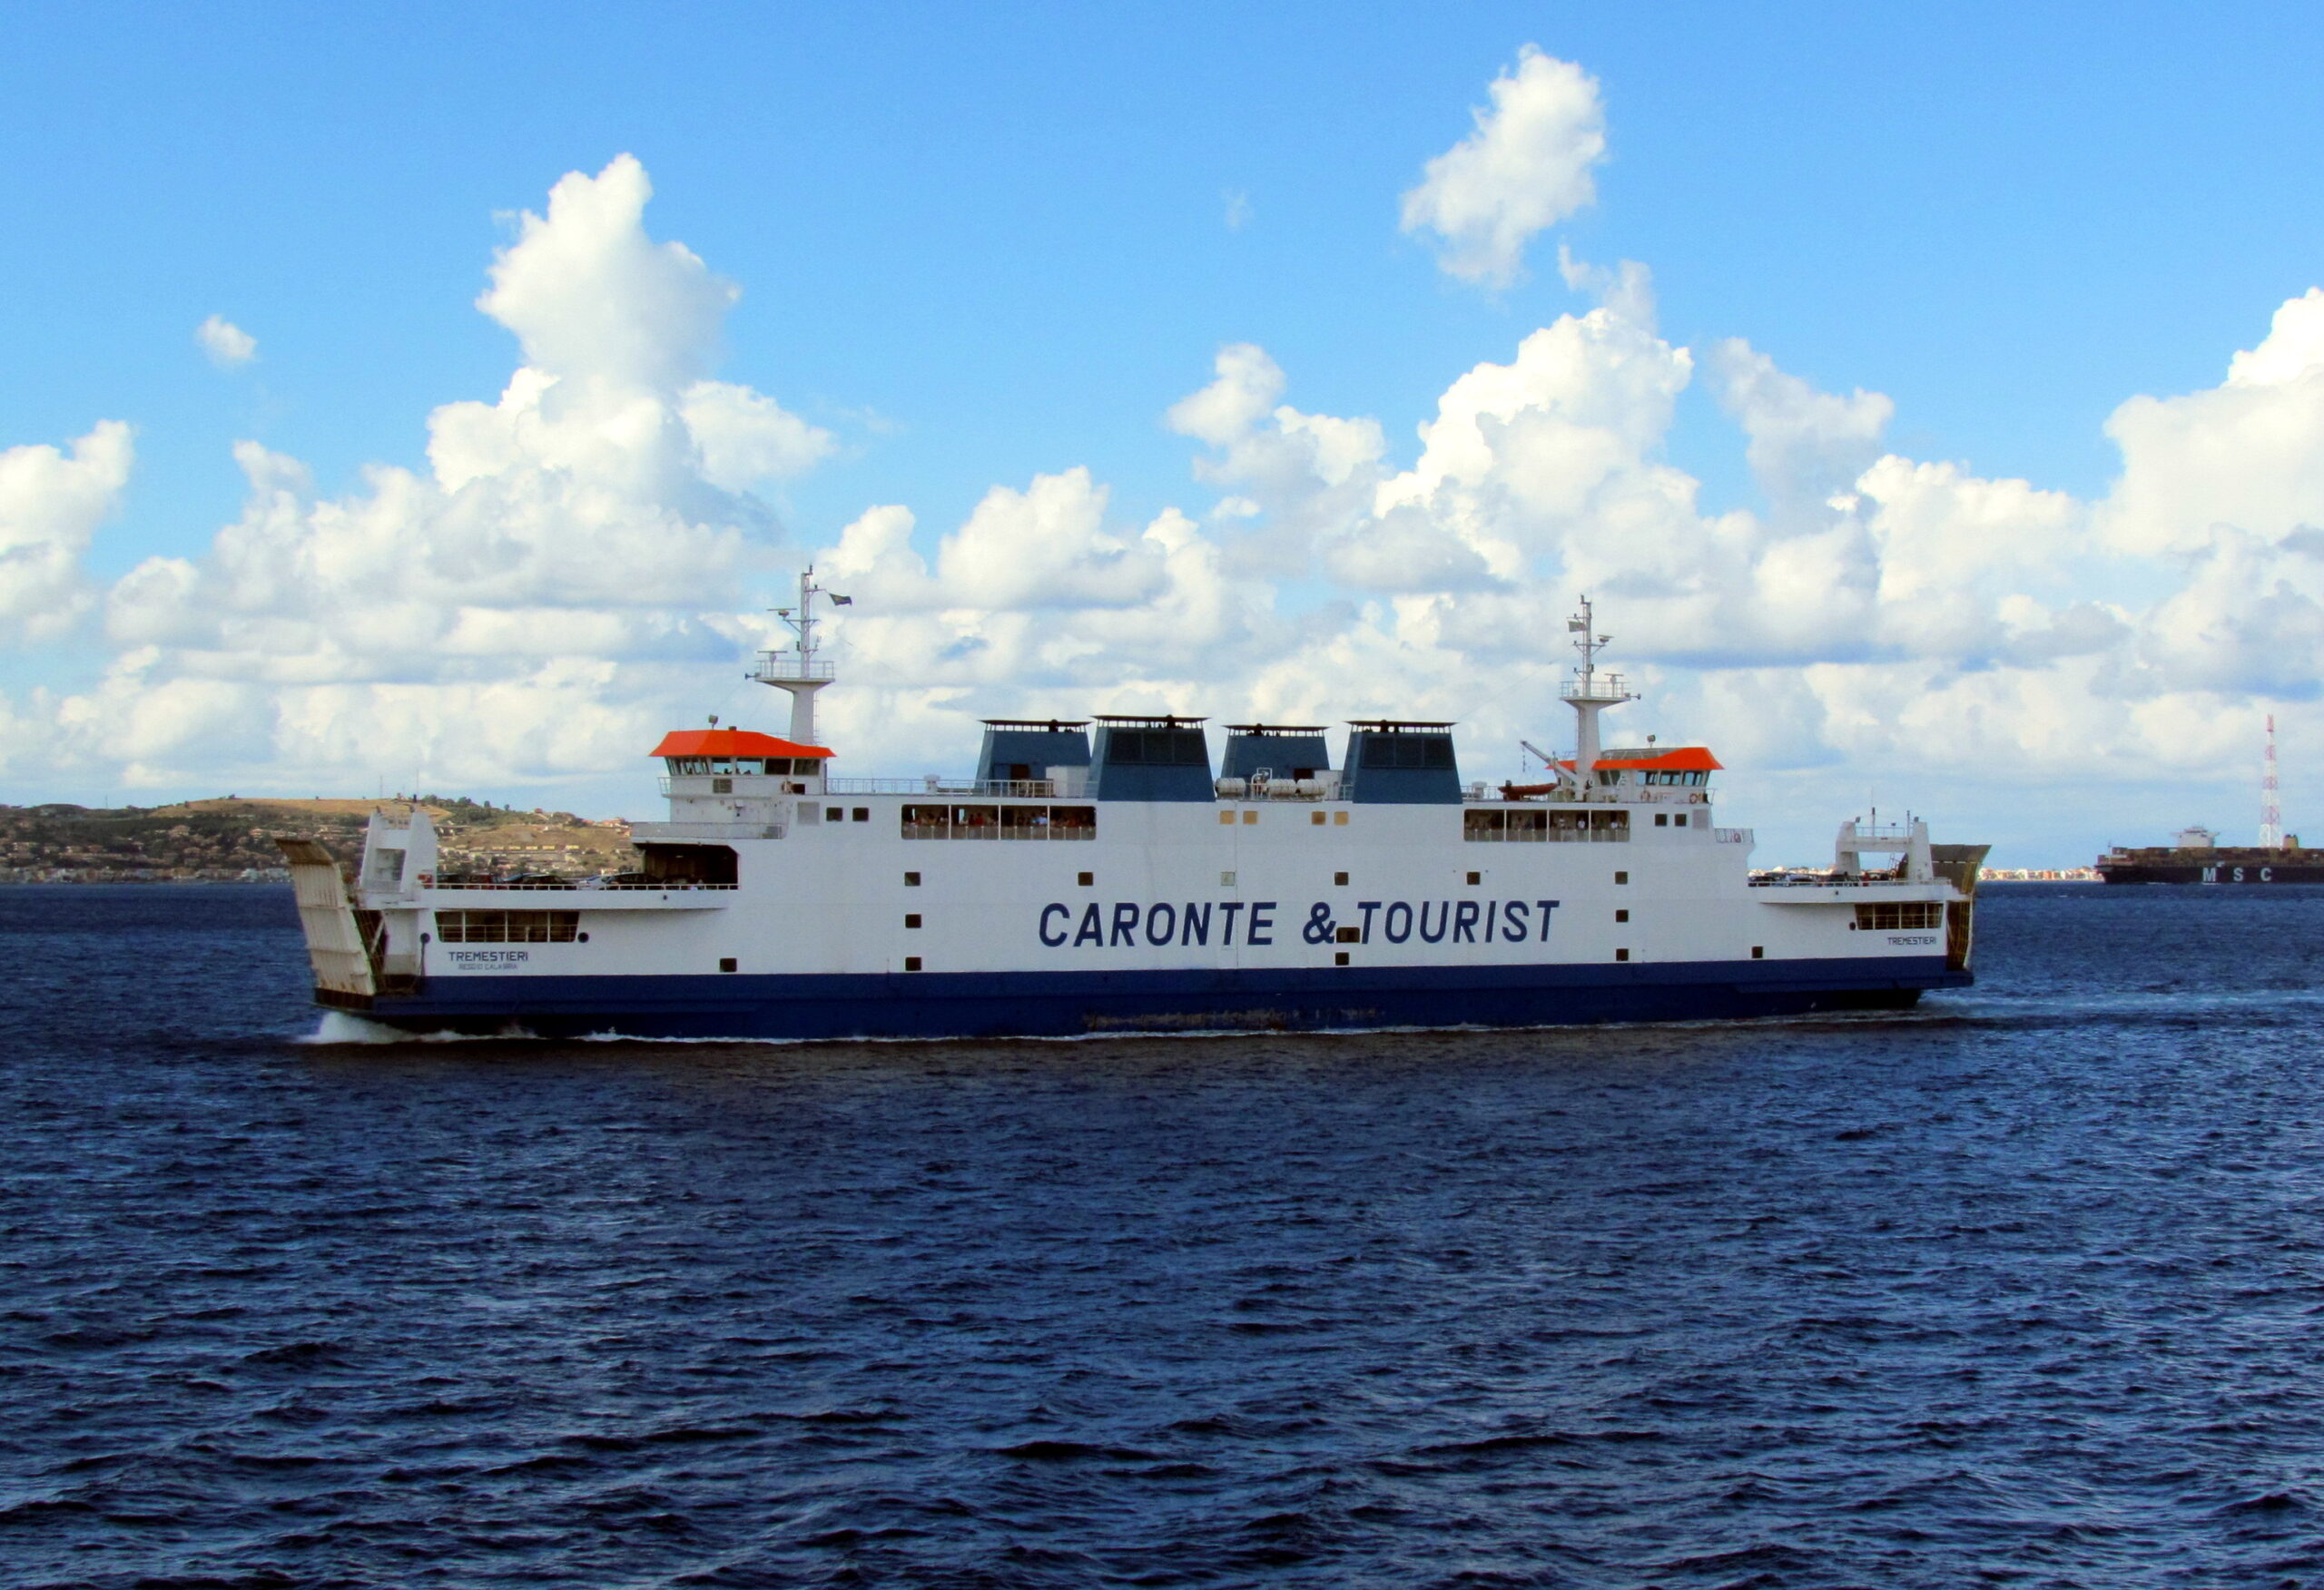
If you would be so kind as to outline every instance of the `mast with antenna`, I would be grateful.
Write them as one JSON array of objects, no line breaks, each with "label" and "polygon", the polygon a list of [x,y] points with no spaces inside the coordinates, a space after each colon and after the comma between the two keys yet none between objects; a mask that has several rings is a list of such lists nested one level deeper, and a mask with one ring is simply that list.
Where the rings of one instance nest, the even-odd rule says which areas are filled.
[{"label": "mast with antenna", "polygon": [[2266,716],[2261,790],[2261,817],[2259,845],[2261,849],[2280,850],[2284,846],[2280,811],[2277,754],[2272,714]]},{"label": "mast with antenna", "polygon": [[835,665],[818,659],[814,630],[819,622],[811,606],[815,596],[822,596],[833,606],[851,605],[852,598],[830,592],[815,584],[812,564],[801,572],[796,606],[771,610],[793,632],[793,647],[760,653],[758,666],[746,677],[784,691],[792,696],[792,716],[789,738],[799,744],[819,744],[814,720],[814,693],[835,681]]},{"label": "mast with antenna", "polygon": [[1599,672],[1595,653],[1611,642],[1611,636],[1595,633],[1593,606],[1585,594],[1580,600],[1580,612],[1568,619],[1567,632],[1580,635],[1572,643],[1581,661],[1561,691],[1561,698],[1575,710],[1578,719],[1574,770],[1581,798],[1587,800],[1593,784],[1592,775],[1601,751],[1598,716],[1604,709],[1637,699],[1621,674]]}]

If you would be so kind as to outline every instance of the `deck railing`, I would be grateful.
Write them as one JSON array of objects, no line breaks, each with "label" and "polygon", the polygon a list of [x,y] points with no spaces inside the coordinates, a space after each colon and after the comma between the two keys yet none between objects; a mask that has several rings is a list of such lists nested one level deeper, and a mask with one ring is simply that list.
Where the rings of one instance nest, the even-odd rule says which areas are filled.
[{"label": "deck railing", "polygon": [[596,892],[626,890],[665,892],[737,889],[737,884],[673,881],[607,881],[594,878],[550,881],[439,881],[428,887],[436,891],[535,891]]},{"label": "deck railing", "polygon": [[631,842],[749,839],[782,839],[786,833],[783,825],[761,822],[641,822],[631,824]]},{"label": "deck railing", "polygon": [[803,661],[795,653],[787,652],[765,652],[759,653],[759,663],[752,677],[761,681],[830,682],[835,680],[835,664],[830,662]]}]

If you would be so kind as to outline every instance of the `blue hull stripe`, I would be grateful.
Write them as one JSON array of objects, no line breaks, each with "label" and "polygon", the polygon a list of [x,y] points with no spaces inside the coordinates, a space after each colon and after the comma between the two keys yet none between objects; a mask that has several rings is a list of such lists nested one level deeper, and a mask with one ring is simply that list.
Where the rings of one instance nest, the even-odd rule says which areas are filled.
[{"label": "blue hull stripe", "polygon": [[837,1038],[1063,1036],[1108,1033],[1231,1030],[1339,1030],[1388,1027],[1507,1026],[1744,1017],[1910,1005],[1924,989],[1966,986],[1970,975],[1948,968],[1943,957],[1561,966],[959,974],[431,977],[419,995],[379,997],[369,1017],[409,1030],[491,1033],[518,1028],[547,1037],[614,1033],[643,1037]]}]

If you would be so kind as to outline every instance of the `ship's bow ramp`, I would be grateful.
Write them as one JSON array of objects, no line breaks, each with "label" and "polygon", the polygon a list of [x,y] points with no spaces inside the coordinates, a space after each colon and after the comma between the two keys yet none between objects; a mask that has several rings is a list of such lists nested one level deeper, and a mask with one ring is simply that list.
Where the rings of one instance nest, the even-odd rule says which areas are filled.
[{"label": "ship's bow ramp", "polygon": [[1974,897],[1990,846],[1968,844],[1931,845],[1932,869],[1937,876],[1952,883],[1962,898],[1949,905],[1947,915],[1947,961],[1955,970],[1968,970],[1973,957],[1974,937]]},{"label": "ship's bow ramp", "polygon": [[304,839],[279,839],[278,843],[288,862],[320,1002],[356,1009],[369,1007],[378,990],[371,954],[349,897],[339,864],[320,842]]}]

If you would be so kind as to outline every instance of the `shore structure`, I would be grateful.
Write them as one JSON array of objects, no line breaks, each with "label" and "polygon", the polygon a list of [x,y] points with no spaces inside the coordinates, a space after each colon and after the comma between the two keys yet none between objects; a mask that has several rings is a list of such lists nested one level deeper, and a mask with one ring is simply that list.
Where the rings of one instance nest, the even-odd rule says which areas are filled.
[{"label": "shore structure", "polygon": [[785,618],[795,644],[762,654],[750,676],[793,697],[789,737],[718,726],[670,732],[659,745],[667,820],[633,825],[640,870],[584,882],[489,882],[443,873],[426,812],[375,817],[351,879],[319,847],[286,841],[321,1006],[410,1031],[514,1035],[822,1039],[1501,1026],[1754,1016],[1899,1006],[1972,981],[1974,892],[1984,846],[1932,844],[1925,821],[1841,823],[1829,871],[1753,878],[1751,830],[1716,823],[1716,759],[1705,746],[1605,748],[1600,717],[1636,698],[1622,675],[1606,671],[1589,600],[1568,623],[1580,658],[1560,696],[1575,713],[1575,751],[1530,784],[1463,781],[1450,722],[1385,718],[1348,721],[1334,765],[1329,725],[1227,724],[1216,752],[1206,720],[1166,712],[989,721],[972,779],[842,777],[814,723],[814,698],[837,677],[815,640],[813,572]]}]

